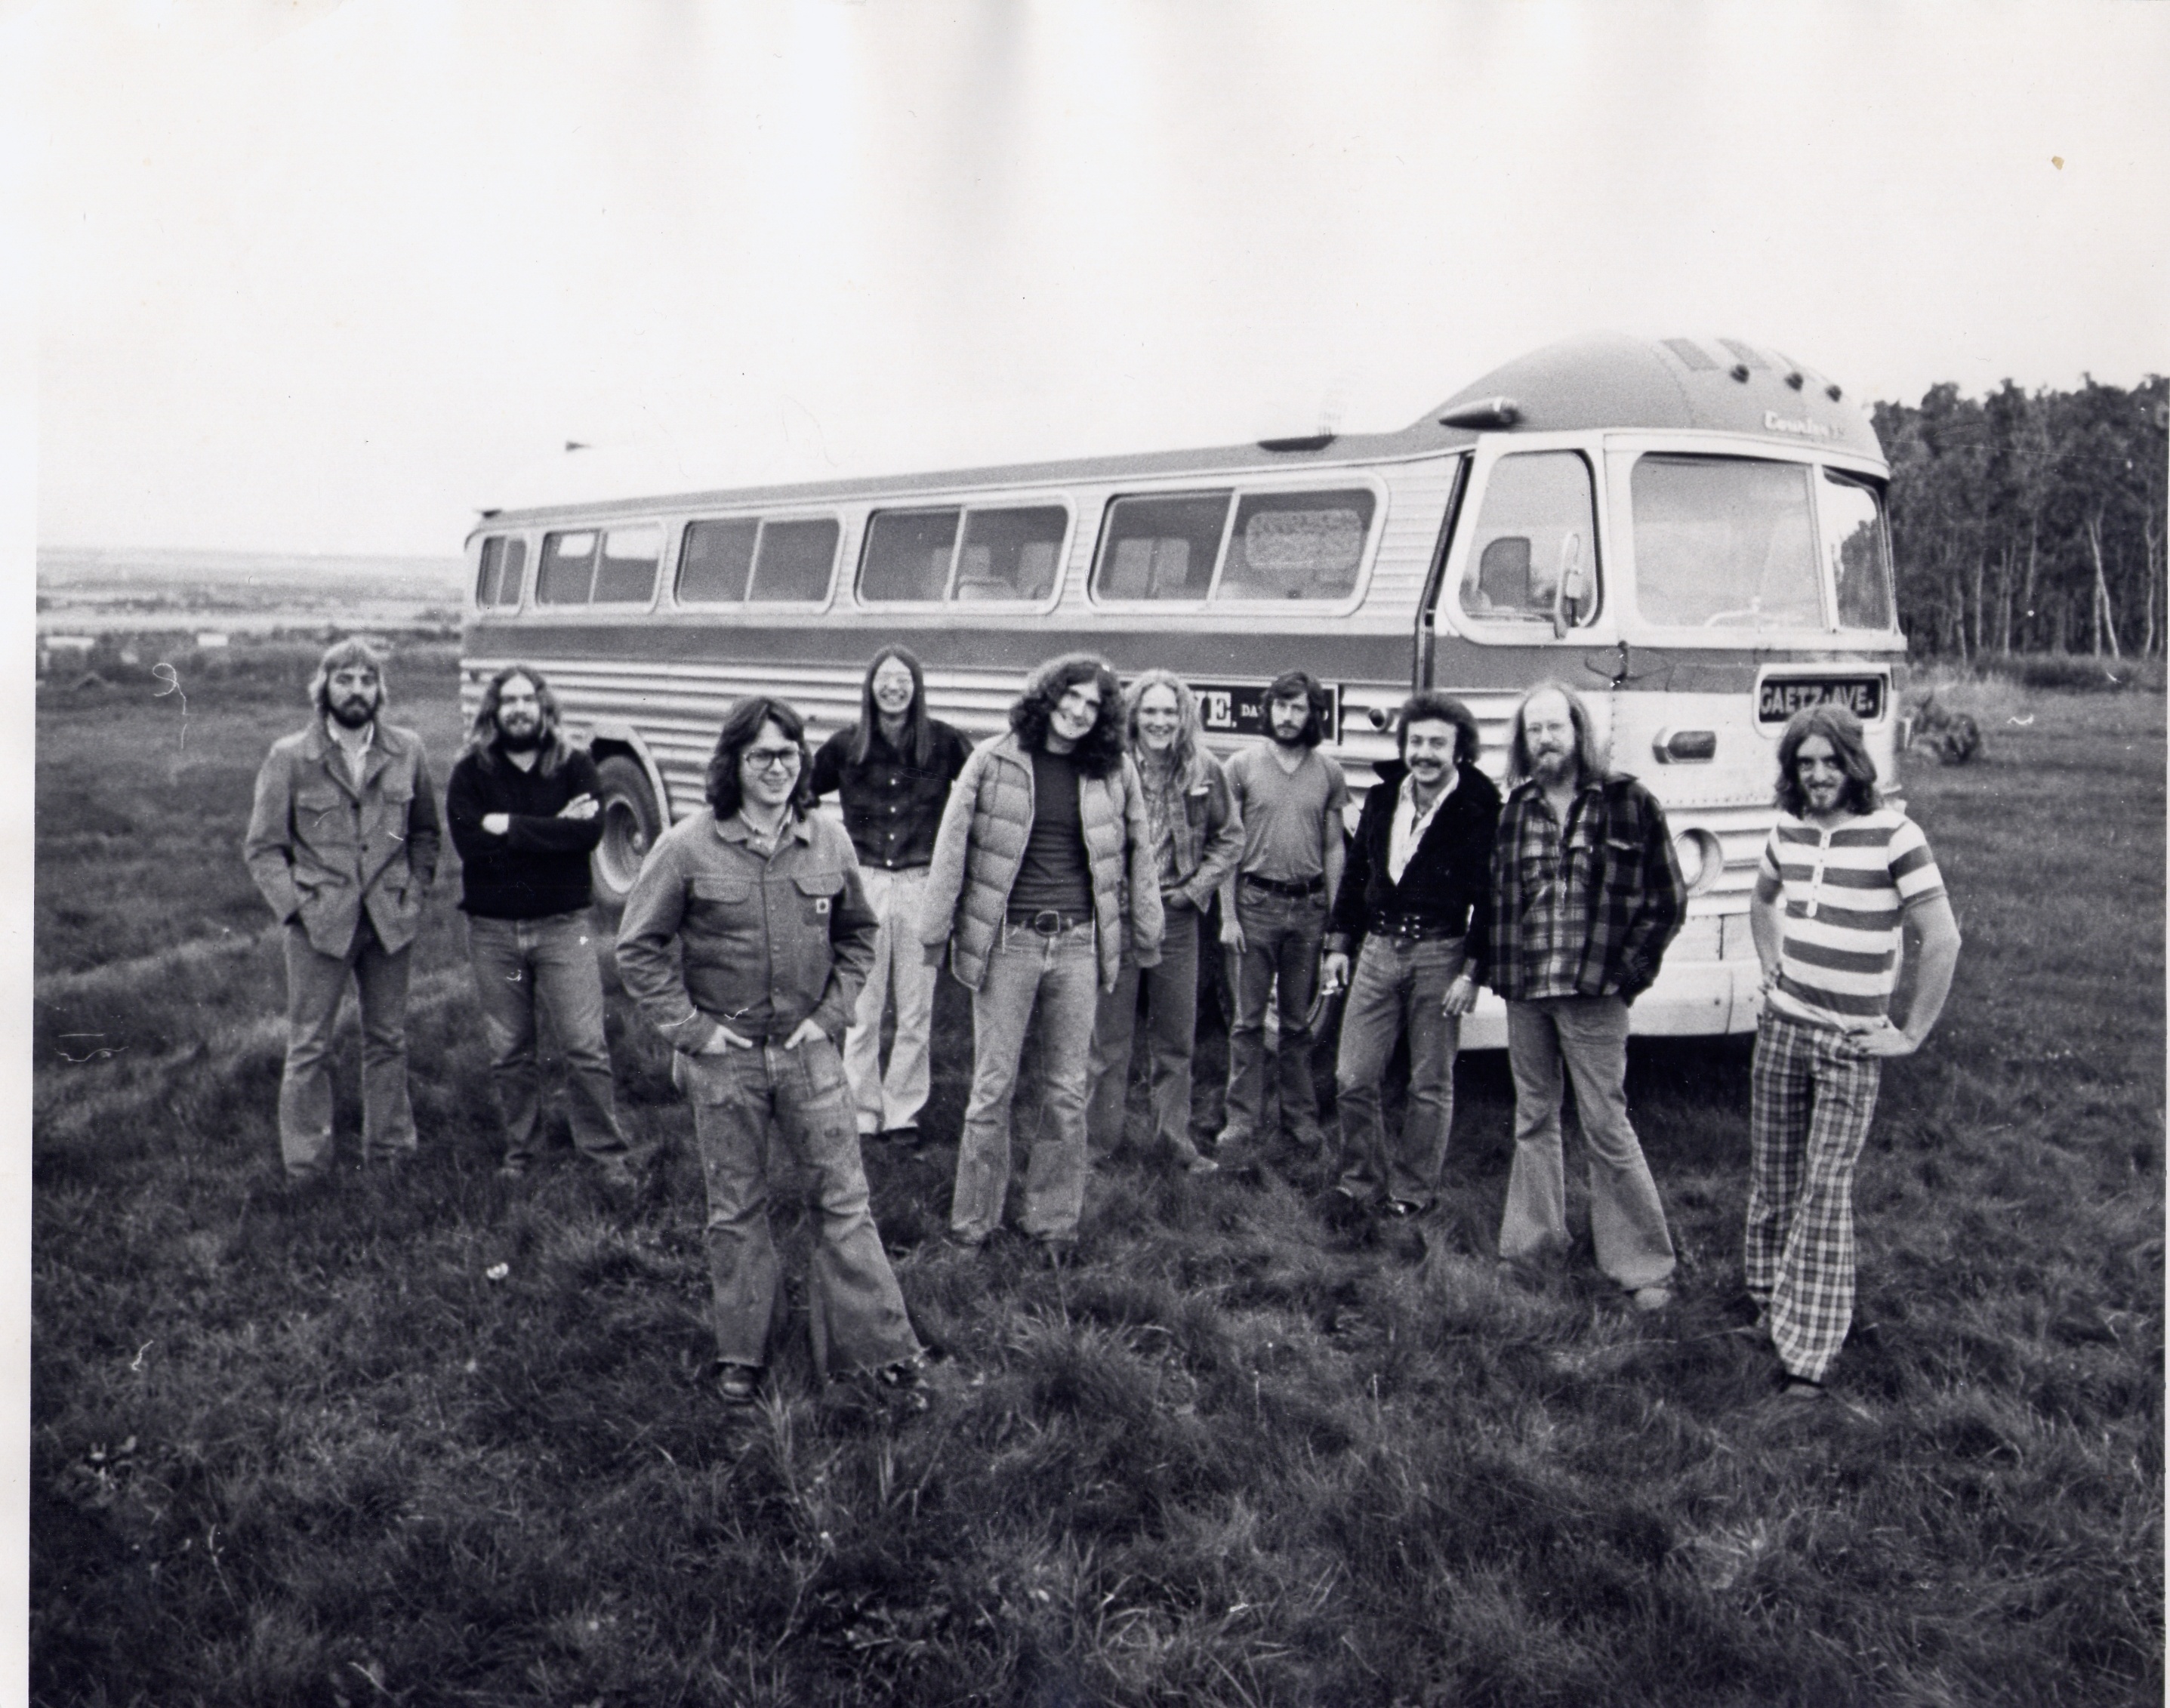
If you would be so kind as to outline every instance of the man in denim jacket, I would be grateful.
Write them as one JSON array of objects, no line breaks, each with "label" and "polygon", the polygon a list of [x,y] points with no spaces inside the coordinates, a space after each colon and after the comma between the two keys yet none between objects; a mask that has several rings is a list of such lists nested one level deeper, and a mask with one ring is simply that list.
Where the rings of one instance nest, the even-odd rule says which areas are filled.
[{"label": "man in denim jacket", "polygon": [[410,950],[441,842],[438,812],[423,747],[415,733],[380,721],[385,699],[380,656],[365,641],[351,638],[326,651],[310,688],[317,715],[304,731],[275,742],[259,774],[243,855],[253,878],[286,930],[289,1031],[278,1107],[282,1156],[287,1176],[298,1181],[323,1176],[331,1166],[333,1106],[329,1057],[334,1023],[349,977],[357,986],[362,1034],[363,1159],[396,1162],[414,1153],[417,1142],[408,1088],[404,1021]]}]

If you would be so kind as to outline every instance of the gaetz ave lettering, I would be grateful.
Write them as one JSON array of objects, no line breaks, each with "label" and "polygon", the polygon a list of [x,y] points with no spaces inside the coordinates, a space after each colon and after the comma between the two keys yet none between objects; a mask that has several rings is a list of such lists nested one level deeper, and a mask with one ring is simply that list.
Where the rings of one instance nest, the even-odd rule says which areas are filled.
[{"label": "gaetz ave lettering", "polygon": [[[1192,684],[1198,699],[1203,727],[1208,734],[1257,736],[1268,734],[1266,710],[1267,683],[1237,684],[1195,683]],[[1328,704],[1325,715],[1325,738],[1329,743],[1339,739],[1340,693],[1339,685],[1328,685]]]},{"label": "gaetz ave lettering", "polygon": [[1782,723],[1802,709],[1826,702],[1843,704],[1865,722],[1874,721],[1883,715],[1884,681],[1880,677],[1845,677],[1771,678],[1761,683],[1758,693],[1757,718],[1761,724]]}]

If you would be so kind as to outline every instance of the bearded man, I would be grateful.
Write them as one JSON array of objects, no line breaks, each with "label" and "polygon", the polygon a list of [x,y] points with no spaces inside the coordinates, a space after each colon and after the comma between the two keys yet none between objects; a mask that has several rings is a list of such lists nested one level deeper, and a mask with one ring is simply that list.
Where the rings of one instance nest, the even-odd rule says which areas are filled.
[{"label": "bearded man", "polygon": [[446,817],[462,865],[462,908],[468,916],[469,956],[491,1047],[491,1082],[506,1139],[500,1175],[518,1179],[535,1163],[542,1122],[541,1084],[537,1050],[537,1009],[547,1010],[568,1066],[569,1122],[576,1148],[612,1186],[630,1185],[605,1034],[605,1005],[592,922],[590,857],[602,835],[596,768],[587,752],[564,738],[556,699],[539,671],[516,663],[497,671],[485,687],[462,755],[447,782]]},{"label": "bearded man", "polygon": [[1510,1063],[1515,1090],[1515,1148],[1498,1251],[1503,1263],[1530,1263],[1568,1248],[1561,1118],[1563,1070],[1573,1078],[1587,1159],[1591,1235],[1598,1266],[1646,1312],[1667,1307],[1676,1260],[1665,1212],[1628,1114],[1624,1085],[1629,1004],[1657,978],[1663,954],[1685,918],[1686,893],[1661,806],[1632,776],[1607,774],[1588,708],[1566,684],[1545,682],[1525,694],[1511,722],[1508,795],[1494,838],[1490,902],[1472,920],[1465,966],[1444,993],[1448,1013],[1467,1012],[1478,983],[1488,983],[1506,999]]},{"label": "bearded man", "polygon": [[381,656],[366,640],[347,639],[323,653],[309,690],[316,715],[305,730],[275,742],[259,772],[243,853],[252,877],[286,930],[289,1031],[278,1106],[281,1149],[287,1177],[300,1183],[328,1175],[333,1158],[333,1098],[329,1059],[334,1023],[350,977],[357,988],[361,1018],[363,1160],[404,1161],[418,1144],[408,1090],[404,1021],[410,950],[437,861],[441,833],[431,781],[420,736],[379,720],[386,702]]}]

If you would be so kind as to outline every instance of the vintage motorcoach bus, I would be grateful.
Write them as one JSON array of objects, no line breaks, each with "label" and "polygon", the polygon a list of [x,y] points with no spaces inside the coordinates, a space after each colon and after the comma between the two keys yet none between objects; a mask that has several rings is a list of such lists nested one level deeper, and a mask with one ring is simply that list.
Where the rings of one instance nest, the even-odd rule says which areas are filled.
[{"label": "vintage motorcoach bus", "polygon": [[[1284,668],[1306,667],[1333,688],[1332,746],[1359,794],[1393,747],[1395,708],[1414,684],[1455,692],[1477,713],[1496,774],[1513,704],[1531,683],[1558,677],[1585,690],[1608,736],[1613,766],[1639,774],[1665,805],[1692,893],[1689,922],[1633,1016],[1638,1032],[1716,1035],[1752,1029],[1759,997],[1745,908],[1772,807],[1775,738],[1790,712],[1815,699],[1841,697],[1862,715],[1889,777],[1905,643],[1895,623],[1880,449],[1859,408],[1837,386],[1772,350],[1730,339],[1648,341],[1603,335],[1555,345],[1499,368],[1400,431],[827,484],[678,492],[488,511],[468,543],[473,600],[464,640],[463,699],[501,663],[527,659],[550,674],[575,731],[591,741],[608,799],[598,887],[622,896],[654,835],[701,804],[703,766],[727,704],[747,691],[779,692],[810,715],[816,740],[856,716],[863,662],[884,641],[903,641],[924,660],[934,709],[976,738],[997,733],[1030,667],[1058,651],[1089,648],[1126,673],[1165,666],[1197,686],[1217,747],[1255,738],[1263,686]],[[1489,997],[1464,1029],[1469,1048],[1504,1043],[1502,1010]]]}]

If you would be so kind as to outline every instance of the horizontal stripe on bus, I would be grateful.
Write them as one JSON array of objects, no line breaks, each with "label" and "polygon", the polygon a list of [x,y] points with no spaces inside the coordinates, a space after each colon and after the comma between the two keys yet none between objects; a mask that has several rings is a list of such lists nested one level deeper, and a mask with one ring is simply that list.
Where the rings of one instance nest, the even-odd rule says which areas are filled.
[{"label": "horizontal stripe on bus", "polygon": [[[1048,620],[1013,627],[906,627],[882,616],[861,624],[850,612],[790,625],[712,624],[676,617],[639,624],[473,623],[467,630],[466,650],[548,663],[553,660],[723,665],[756,661],[787,667],[862,663],[884,644],[905,643],[930,667],[1026,670],[1066,651],[1087,651],[1104,656],[1121,672],[1163,667],[1186,676],[1235,675],[1264,680],[1299,667],[1325,680],[1408,681],[1414,656],[1414,638],[1407,634],[1228,633],[1184,629],[1070,626]],[[1621,665],[1619,647],[1479,646],[1441,635],[1436,644],[1435,675],[1442,688],[1514,689],[1557,676],[1591,693],[1608,691]],[[1690,652],[1630,647],[1622,692],[1749,693],[1766,666],[1795,661],[1767,651],[1729,650]],[[1799,661],[1828,661],[1829,654],[1799,655]]]}]

